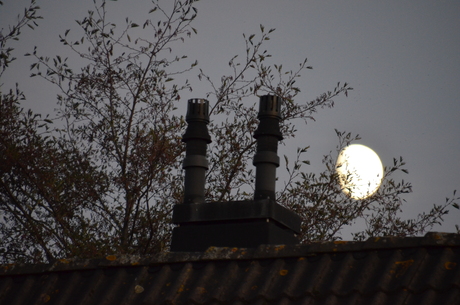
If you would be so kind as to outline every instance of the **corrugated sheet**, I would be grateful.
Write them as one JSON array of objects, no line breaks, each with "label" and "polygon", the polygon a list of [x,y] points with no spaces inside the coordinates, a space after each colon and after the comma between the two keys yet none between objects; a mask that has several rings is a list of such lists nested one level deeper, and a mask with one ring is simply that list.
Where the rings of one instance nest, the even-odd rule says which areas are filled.
[{"label": "corrugated sheet", "polygon": [[363,242],[332,242],[298,246],[264,246],[250,250],[246,249],[212,248],[204,253],[166,253],[149,258],[119,256],[109,256],[105,259],[85,260],[62,260],[51,265],[36,265],[30,266],[12,265],[0,267],[0,304],[392,304],[460,304],[460,235],[450,234],[429,233],[424,238],[386,238],[374,239]]}]

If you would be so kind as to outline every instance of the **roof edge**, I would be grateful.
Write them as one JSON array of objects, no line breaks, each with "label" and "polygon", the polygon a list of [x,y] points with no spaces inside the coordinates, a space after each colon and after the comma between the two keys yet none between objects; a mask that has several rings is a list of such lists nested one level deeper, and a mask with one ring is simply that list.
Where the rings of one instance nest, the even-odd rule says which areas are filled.
[{"label": "roof edge", "polygon": [[365,241],[342,241],[314,242],[310,244],[294,245],[262,245],[254,249],[244,248],[210,247],[206,252],[164,252],[153,255],[109,255],[104,258],[82,259],[78,258],[60,259],[50,264],[12,264],[0,265],[0,276],[5,275],[34,274],[48,272],[79,270],[120,267],[150,266],[167,263],[179,263],[201,261],[232,260],[266,259],[271,258],[305,257],[328,253],[355,252],[401,248],[428,247],[460,247],[460,234],[452,233],[430,232],[422,237],[372,237]]}]

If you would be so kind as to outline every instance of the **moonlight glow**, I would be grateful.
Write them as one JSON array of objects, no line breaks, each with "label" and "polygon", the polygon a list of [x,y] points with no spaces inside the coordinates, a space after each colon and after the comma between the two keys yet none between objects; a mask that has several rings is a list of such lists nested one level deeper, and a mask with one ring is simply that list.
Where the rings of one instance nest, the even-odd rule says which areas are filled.
[{"label": "moonlight glow", "polygon": [[364,199],[374,194],[380,186],[383,176],[383,167],[379,157],[371,148],[358,144],[354,144],[344,148],[340,153],[337,160],[336,170],[339,175],[339,180],[344,193],[355,199]]}]

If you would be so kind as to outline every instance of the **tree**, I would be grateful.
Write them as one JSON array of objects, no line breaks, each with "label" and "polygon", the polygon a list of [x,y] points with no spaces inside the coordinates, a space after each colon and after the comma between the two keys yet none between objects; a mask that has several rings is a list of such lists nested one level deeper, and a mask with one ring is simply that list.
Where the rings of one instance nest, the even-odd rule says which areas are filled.
[{"label": "tree", "polygon": [[[17,22],[12,26],[10,26],[6,33],[0,32],[0,78],[3,74],[3,73],[10,63],[14,61],[17,58],[12,57],[12,53],[15,49],[7,45],[10,40],[18,40],[22,29],[26,26],[32,29],[38,25],[36,21],[43,18],[37,14],[39,8],[36,4],[36,0],[32,0],[30,6],[24,9],[23,15],[18,15]],[[0,1],[0,7],[4,3]]]},{"label": "tree", "polygon": [[[198,69],[198,63],[175,51],[178,44],[187,42],[196,32],[192,25],[197,13],[192,0],[175,0],[168,10],[154,0],[150,19],[139,25],[128,19],[121,28],[107,19],[107,3],[94,0],[95,9],[79,22],[82,37],[71,38],[72,33],[67,29],[59,39],[75,54],[87,63],[81,68],[71,67],[63,56],[48,57],[40,55],[36,47],[29,55],[36,59],[31,68],[33,77],[41,77],[59,88],[57,118],[52,120],[20,109],[21,92],[1,94],[1,154],[0,209],[4,216],[0,225],[2,262],[20,261],[33,262],[51,261],[63,257],[96,257],[111,253],[144,254],[167,250],[170,236],[172,206],[182,201],[182,178],[181,163],[185,153],[180,140],[185,128],[184,117],[175,111],[182,96],[193,90],[186,78]],[[309,102],[298,101],[295,81],[308,67],[306,59],[297,70],[284,71],[282,65],[270,64],[271,56],[263,47],[275,29],[266,30],[262,25],[259,34],[245,36],[246,51],[242,58],[236,56],[229,60],[229,73],[216,82],[202,70],[197,71],[199,79],[210,86],[211,118],[226,118],[208,125],[213,141],[210,147],[209,159],[211,166],[207,174],[206,196],[208,201],[243,200],[252,198],[253,172],[251,162],[255,152],[255,141],[252,136],[257,126],[255,96],[267,93],[281,96],[286,102],[283,112],[282,131],[287,141],[297,133],[298,121],[309,121],[319,108],[334,107],[334,98],[353,89],[345,83]],[[410,183],[392,181],[392,173],[403,170],[404,162],[396,159],[393,167],[385,169],[385,184],[372,198],[357,201],[348,197],[342,192],[335,169],[335,152],[324,157],[326,170],[318,175],[303,173],[304,156],[309,148],[299,148],[296,160],[285,162],[289,176],[277,195],[279,203],[299,213],[304,219],[301,238],[303,242],[339,239],[342,228],[361,218],[367,222],[367,230],[355,233],[355,239],[360,240],[370,236],[391,235],[402,236],[420,234],[439,221],[456,199],[452,199],[413,220],[400,220],[398,213],[403,202],[401,195],[411,191]],[[336,131],[339,139],[338,151],[357,138],[349,134]]]}]

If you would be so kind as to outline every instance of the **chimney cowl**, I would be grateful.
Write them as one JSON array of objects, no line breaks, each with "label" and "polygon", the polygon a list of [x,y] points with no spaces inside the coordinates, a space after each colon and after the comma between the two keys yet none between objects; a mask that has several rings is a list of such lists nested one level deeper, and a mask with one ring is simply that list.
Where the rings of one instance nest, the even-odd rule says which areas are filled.
[{"label": "chimney cowl", "polygon": [[281,111],[282,107],[282,100],[280,97],[271,95],[265,95],[260,97],[258,118],[267,117],[271,117],[280,120],[282,119]]},{"label": "chimney cowl", "polygon": [[187,122],[194,121],[202,121],[206,123],[209,123],[209,102],[205,99],[189,99],[188,102],[188,106],[187,110],[186,119]]},{"label": "chimney cowl", "polygon": [[282,118],[281,112],[282,106],[282,99],[277,96],[266,95],[260,97],[259,111],[258,115],[259,123],[258,127],[254,133],[254,138],[258,140],[261,136],[265,136],[274,137],[273,141],[277,142],[282,140],[283,138],[282,134],[280,130],[279,123]]}]

